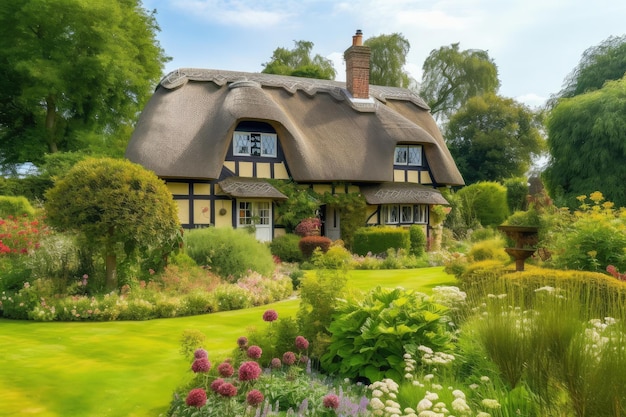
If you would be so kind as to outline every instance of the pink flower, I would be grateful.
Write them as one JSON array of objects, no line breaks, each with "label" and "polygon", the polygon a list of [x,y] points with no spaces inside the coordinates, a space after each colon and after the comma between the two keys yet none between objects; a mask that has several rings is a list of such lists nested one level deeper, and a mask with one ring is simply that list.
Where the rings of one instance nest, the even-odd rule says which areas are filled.
[{"label": "pink flower", "polygon": [[199,348],[194,351],[194,357],[195,359],[208,358],[208,353],[205,349]]},{"label": "pink flower", "polygon": [[262,393],[258,390],[254,389],[247,393],[246,400],[250,406],[255,407],[262,403],[264,401],[264,397]]},{"label": "pink flower", "polygon": [[207,401],[207,397],[206,393],[203,389],[197,388],[190,391],[186,399],[186,405],[196,407],[201,407],[205,405]]},{"label": "pink flower", "polygon": [[295,340],[295,344],[296,348],[300,350],[304,350],[308,349],[309,345],[309,343],[307,339],[302,336],[297,336]]},{"label": "pink flower", "polygon": [[278,319],[278,314],[275,310],[271,309],[269,309],[265,311],[263,315],[263,320],[267,322],[272,322]]},{"label": "pink flower", "polygon": [[251,361],[246,362],[242,363],[238,371],[238,379],[241,381],[248,381],[255,380],[262,374],[262,370],[257,362]]},{"label": "pink flower", "polygon": [[299,362],[301,364],[307,364],[309,359],[308,356],[304,355],[302,355],[301,357],[300,355]]},{"label": "pink flower", "polygon": [[200,358],[193,361],[191,368],[194,373],[206,373],[210,371],[211,365],[210,361],[206,358]]},{"label": "pink flower", "polygon": [[282,363],[280,359],[278,358],[273,358],[271,361],[271,367],[274,368],[280,368],[282,367]]},{"label": "pink flower", "polygon": [[294,353],[289,351],[287,352],[285,352],[283,356],[283,363],[289,366],[294,364],[295,363],[296,357]]},{"label": "pink flower", "polygon": [[236,395],[237,395],[237,388],[232,384],[227,382],[223,382],[219,387],[217,393],[225,397],[232,397]]},{"label": "pink flower", "polygon": [[244,336],[242,336],[237,339],[237,343],[240,348],[246,347],[248,342],[248,339]]},{"label": "pink flower", "polygon": [[323,399],[323,404],[325,408],[329,408],[336,409],[339,407],[339,399],[337,395],[333,394],[327,394]]},{"label": "pink flower", "polygon": [[225,377],[230,377],[234,374],[234,370],[233,366],[229,363],[228,362],[224,362],[219,365],[217,369],[220,376]]},{"label": "pink flower", "polygon": [[252,359],[258,359],[260,358],[262,354],[262,350],[259,346],[253,345],[248,348],[247,352],[247,356]]},{"label": "pink flower", "polygon": [[218,390],[221,385],[225,383],[225,382],[222,378],[218,378],[211,383],[210,388],[213,392],[218,393]]}]

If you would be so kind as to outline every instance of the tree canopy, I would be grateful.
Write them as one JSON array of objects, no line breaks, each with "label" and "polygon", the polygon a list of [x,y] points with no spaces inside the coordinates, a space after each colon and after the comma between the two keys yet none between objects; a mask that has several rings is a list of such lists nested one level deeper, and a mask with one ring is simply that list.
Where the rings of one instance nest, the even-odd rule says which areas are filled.
[{"label": "tree canopy", "polygon": [[406,56],[410,49],[410,42],[400,34],[395,33],[390,35],[381,35],[369,38],[364,43],[364,45],[370,47],[371,52],[370,67],[370,83],[376,85],[409,88],[410,80],[409,75],[403,68],[406,63]]},{"label": "tree canopy", "polygon": [[551,195],[565,205],[576,207],[576,197],[590,194],[596,191],[602,192],[606,199],[622,207],[626,207],[626,191],[624,184],[626,173],[626,89],[626,76],[619,80],[608,82],[600,89],[570,98],[560,100],[547,119],[548,147],[551,157],[543,174],[543,178]]},{"label": "tree canopy", "polygon": [[295,45],[294,49],[290,50],[280,47],[274,50],[271,60],[263,65],[262,73],[322,79],[333,80],[336,75],[336,71],[333,66],[332,61],[317,54],[313,58],[311,55],[314,44],[312,42],[300,40],[301,41],[294,41]]},{"label": "tree canopy", "polygon": [[614,36],[609,37],[598,45],[585,50],[579,63],[566,79],[563,88],[555,98],[569,98],[602,88],[606,81],[617,80],[621,79],[626,73],[626,35],[618,37]]},{"label": "tree canopy", "polygon": [[494,62],[485,50],[460,50],[458,43],[432,50],[423,65],[423,78],[420,90],[421,95],[431,108],[431,112],[437,120],[446,120],[472,97],[489,93],[497,93],[500,85],[497,68]]},{"label": "tree canopy", "polygon": [[106,282],[109,289],[115,288],[117,284],[117,255],[123,255],[129,257],[136,253],[147,255],[165,256],[176,248],[180,238],[180,225],[177,213],[177,207],[165,183],[152,172],[138,165],[122,159],[101,158],[88,158],[78,163],[47,192],[45,205],[48,224],[62,231],[67,230],[79,232],[84,238],[84,244],[104,254],[106,262]]},{"label": "tree canopy", "polygon": [[141,0],[115,0],[100,2],[85,0],[6,0],[0,10],[0,161],[6,163],[41,162],[45,153],[88,149],[93,142],[100,151],[116,152],[122,156],[131,127],[162,73],[164,63],[168,60],[156,39],[158,28],[154,12],[149,12],[142,7]]},{"label": "tree canopy", "polygon": [[539,129],[540,125],[538,118],[530,109],[512,99],[500,97],[493,93],[469,98],[465,105],[451,117],[447,125],[445,137],[451,153],[466,183],[470,184],[481,181],[501,181],[511,177],[523,176],[529,168],[533,157],[540,153],[544,147],[544,142]]}]

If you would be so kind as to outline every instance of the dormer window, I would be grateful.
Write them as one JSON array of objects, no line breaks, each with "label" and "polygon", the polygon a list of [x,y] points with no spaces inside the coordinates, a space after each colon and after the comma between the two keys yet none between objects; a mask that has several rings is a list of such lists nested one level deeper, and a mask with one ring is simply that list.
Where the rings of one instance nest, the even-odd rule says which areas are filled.
[{"label": "dormer window", "polygon": [[394,165],[417,166],[422,166],[422,145],[398,145],[395,149],[394,161]]},{"label": "dormer window", "polygon": [[272,133],[246,132],[237,131],[234,132],[233,145],[233,155],[238,156],[246,156],[269,157],[275,158],[277,155],[277,135]]}]

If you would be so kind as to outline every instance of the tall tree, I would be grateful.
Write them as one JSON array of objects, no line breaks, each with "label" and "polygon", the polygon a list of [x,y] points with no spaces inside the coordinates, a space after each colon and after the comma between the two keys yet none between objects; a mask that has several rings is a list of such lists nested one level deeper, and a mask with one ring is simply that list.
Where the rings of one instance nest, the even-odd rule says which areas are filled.
[{"label": "tall tree", "polygon": [[493,93],[469,98],[465,105],[451,117],[447,125],[445,135],[449,149],[467,184],[483,181],[501,181],[511,177],[523,176],[530,166],[533,156],[539,155],[545,145],[539,130],[541,126],[537,116],[527,107],[511,99],[498,96]]},{"label": "tall tree", "polygon": [[576,68],[569,74],[565,81],[563,89],[559,92],[555,98],[567,98],[582,94],[602,88],[606,81],[621,79],[626,73],[626,35],[618,37],[611,36],[596,46],[589,48],[584,52],[580,61]]},{"label": "tall tree", "polygon": [[411,80],[408,73],[403,68],[406,63],[406,56],[410,49],[410,42],[401,34],[395,33],[390,35],[381,35],[367,39],[363,45],[370,47],[371,51],[370,76],[370,83],[375,85],[399,87],[408,88]]},{"label": "tall tree", "polygon": [[141,0],[112,0],[104,2],[85,0],[4,0],[0,11],[0,161],[16,163],[26,161],[41,162],[45,153],[83,149],[90,146],[90,141],[107,142],[102,148],[110,148],[114,142],[121,146],[119,136],[128,136],[128,131],[162,73],[164,63],[168,60],[156,39],[158,28],[154,12],[149,12],[142,7]]},{"label": "tall tree", "polygon": [[623,185],[626,174],[626,90],[626,76],[620,80],[607,82],[603,87],[595,91],[560,100],[549,116],[547,121],[548,147],[551,158],[543,175],[546,186],[551,196],[560,203],[572,207],[577,207],[576,196],[587,195],[600,190],[607,200],[613,202],[619,207],[626,207],[626,190]]},{"label": "tall tree", "polygon": [[459,50],[459,42],[449,46],[445,46],[431,52],[423,64],[423,78],[420,93],[431,108],[431,112],[437,120],[442,121],[449,119],[451,115],[463,106],[471,97],[489,93],[497,93],[500,85],[497,68],[494,62],[485,50]]},{"label": "tall tree", "polygon": [[323,57],[318,54],[311,58],[311,53],[314,45],[312,42],[299,40],[301,41],[294,41],[295,45],[294,49],[290,50],[280,47],[274,50],[271,60],[263,65],[264,66],[263,73],[322,79],[332,80],[336,77],[336,72],[333,66],[332,61]]}]

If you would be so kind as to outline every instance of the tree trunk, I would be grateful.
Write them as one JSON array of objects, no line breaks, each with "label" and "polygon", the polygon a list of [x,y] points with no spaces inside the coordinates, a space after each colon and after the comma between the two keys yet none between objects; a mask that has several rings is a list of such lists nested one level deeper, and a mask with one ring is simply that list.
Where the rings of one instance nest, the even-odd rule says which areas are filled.
[{"label": "tree trunk", "polygon": [[47,138],[48,145],[50,153],[54,153],[58,151],[55,135],[56,127],[56,101],[54,95],[49,95],[46,99],[46,114],[45,127]]},{"label": "tree trunk", "polygon": [[108,291],[111,291],[117,289],[117,279],[116,258],[116,254],[107,254],[105,262],[106,272],[106,287]]}]

